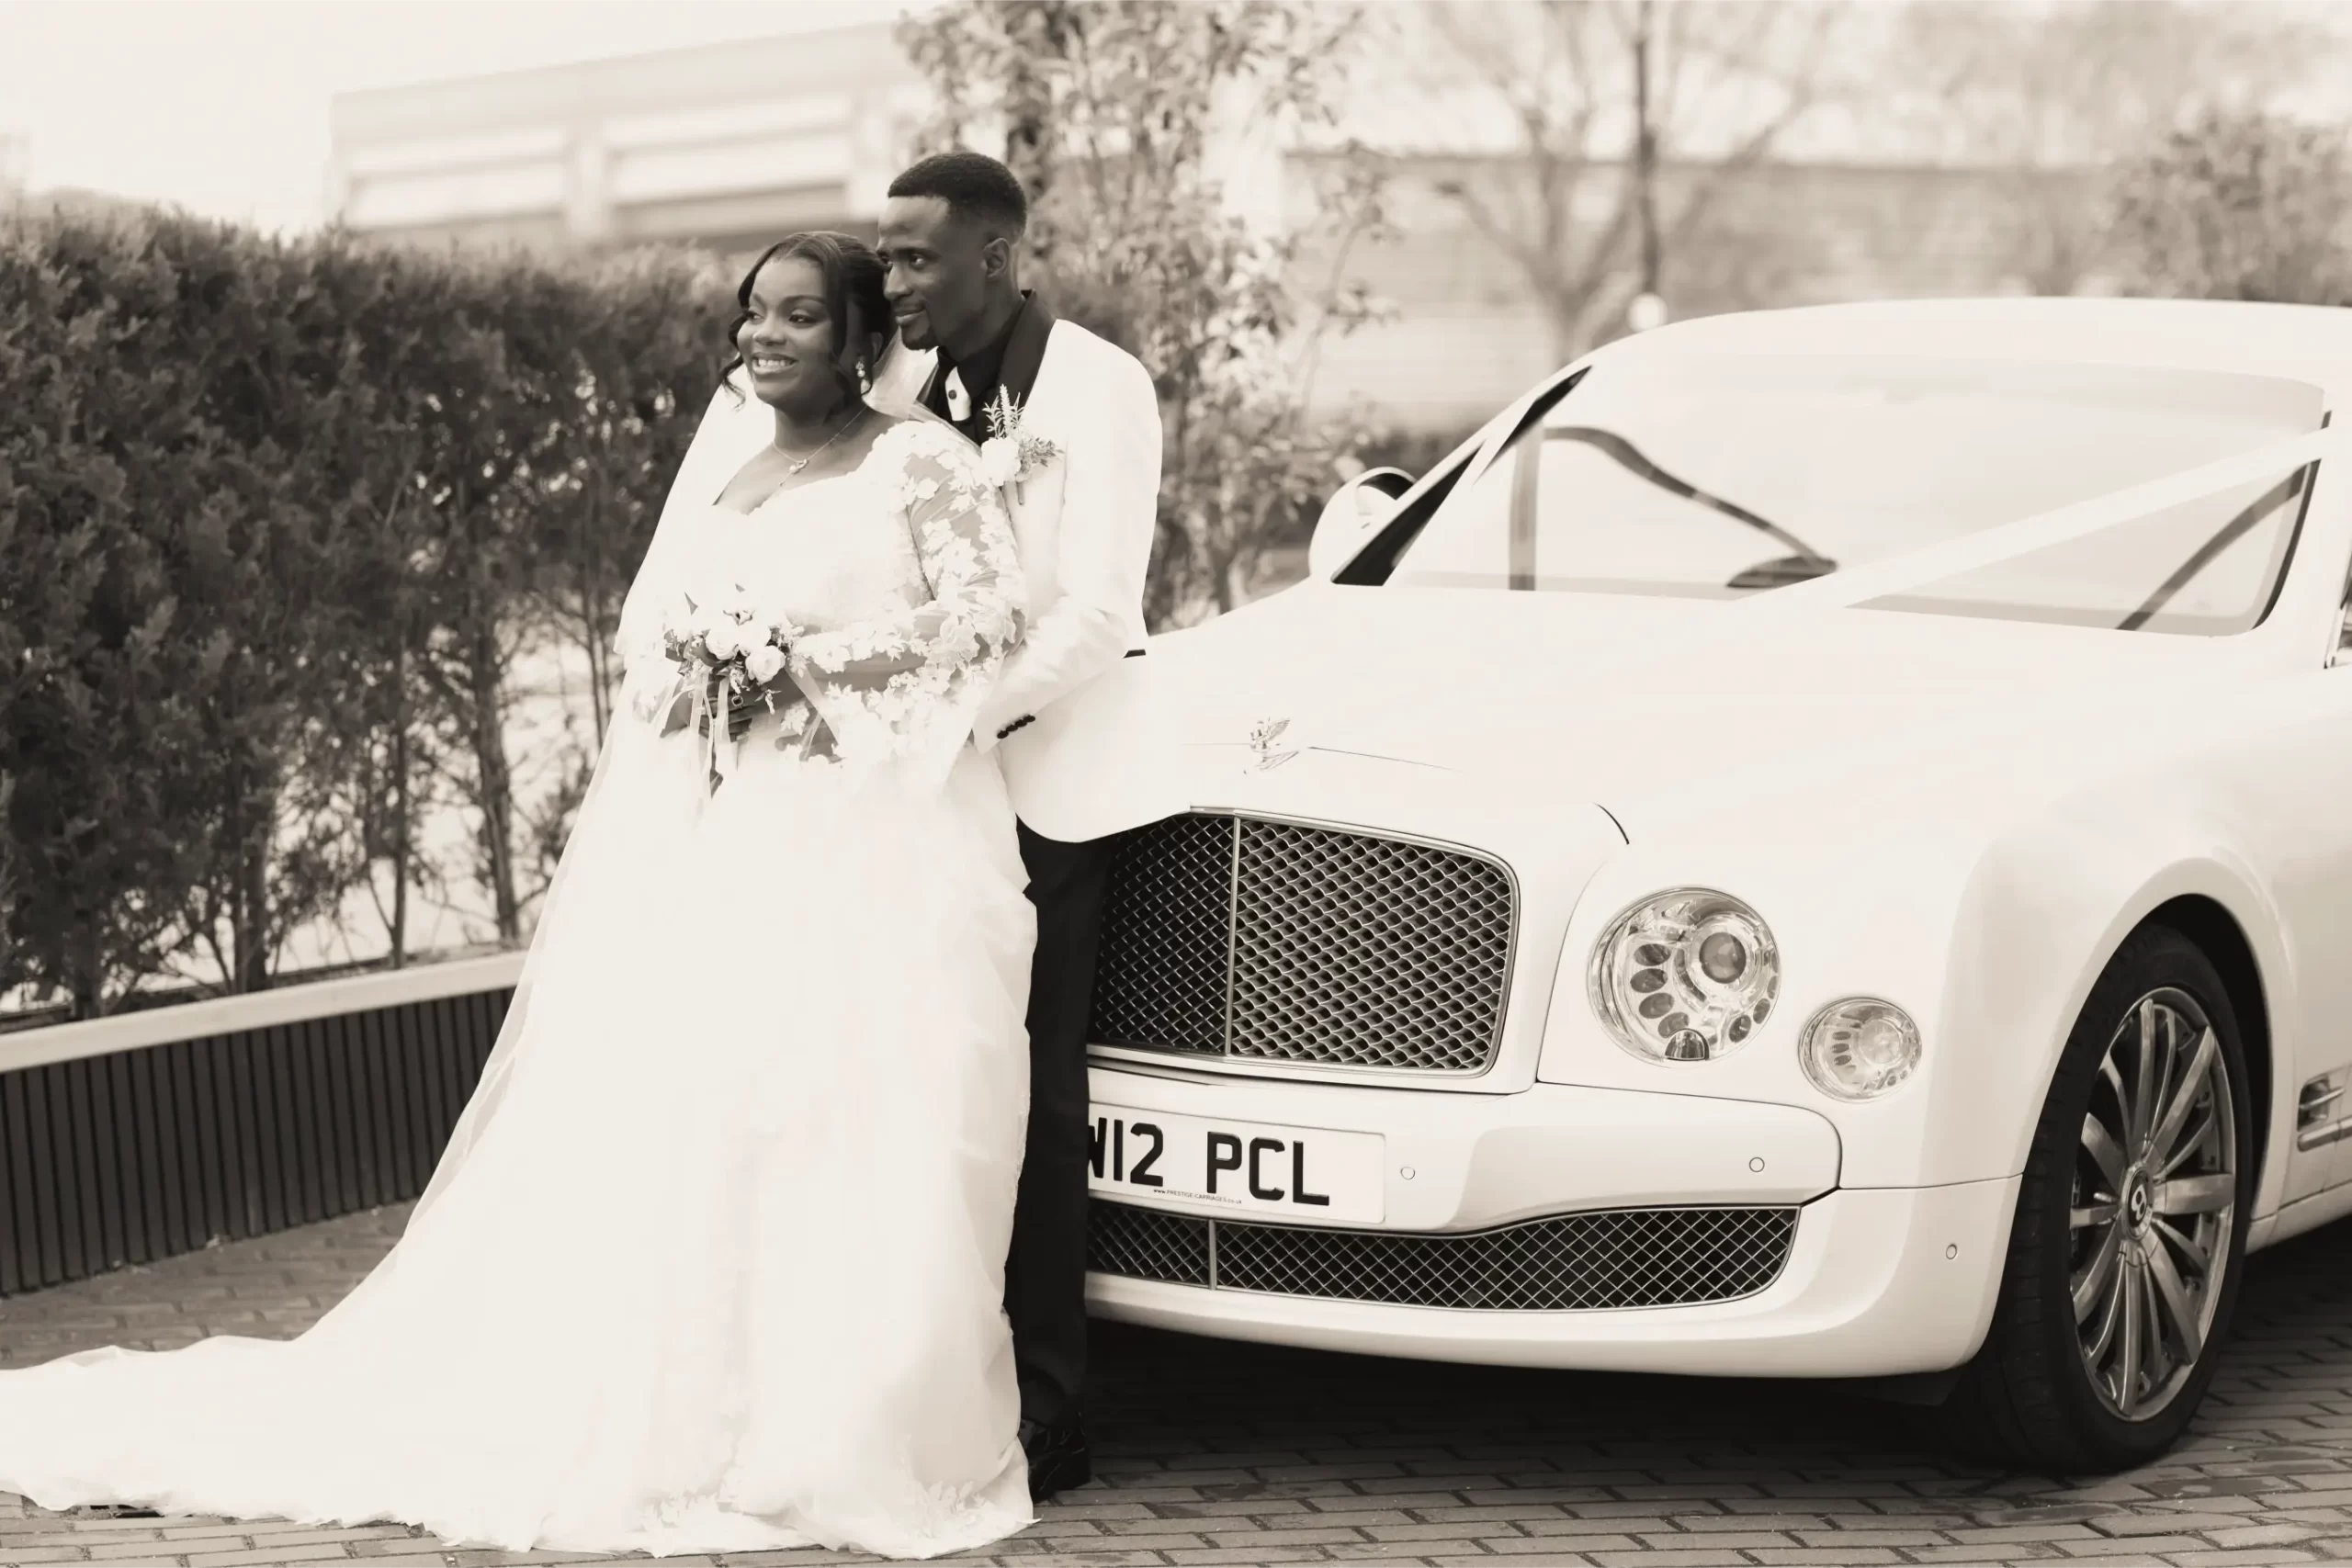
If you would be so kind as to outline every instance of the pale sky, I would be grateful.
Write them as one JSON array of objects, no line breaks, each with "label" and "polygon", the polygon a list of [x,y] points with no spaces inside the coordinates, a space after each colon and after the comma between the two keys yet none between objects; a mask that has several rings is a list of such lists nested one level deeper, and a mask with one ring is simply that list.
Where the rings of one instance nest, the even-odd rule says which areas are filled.
[{"label": "pale sky", "polygon": [[901,0],[0,0],[0,136],[28,135],[28,187],[76,186],[181,204],[201,214],[277,228],[321,222],[331,97],[342,91],[492,72],[895,17]]}]

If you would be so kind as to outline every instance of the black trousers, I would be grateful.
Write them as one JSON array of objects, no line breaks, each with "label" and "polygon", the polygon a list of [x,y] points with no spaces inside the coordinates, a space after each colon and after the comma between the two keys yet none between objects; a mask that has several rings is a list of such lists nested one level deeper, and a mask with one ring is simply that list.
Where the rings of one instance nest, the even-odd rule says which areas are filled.
[{"label": "black trousers", "polygon": [[1039,926],[1027,1016],[1031,1059],[1030,1110],[1006,1278],[1006,1309],[1012,1325],[1023,1417],[1048,1426],[1077,1420],[1087,1357],[1086,1268],[1091,1111],[1087,1066],[1088,1027],[1114,840],[1071,842],[1046,839],[1022,824],[1017,831]]}]

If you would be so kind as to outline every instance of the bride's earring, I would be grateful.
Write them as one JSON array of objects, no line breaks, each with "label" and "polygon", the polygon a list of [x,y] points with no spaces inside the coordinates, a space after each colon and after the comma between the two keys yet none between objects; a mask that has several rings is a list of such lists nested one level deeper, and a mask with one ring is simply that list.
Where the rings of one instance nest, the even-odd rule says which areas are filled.
[{"label": "bride's earring", "polygon": [[856,363],[856,377],[861,396],[870,394],[872,388],[868,374],[867,362],[862,358]]}]

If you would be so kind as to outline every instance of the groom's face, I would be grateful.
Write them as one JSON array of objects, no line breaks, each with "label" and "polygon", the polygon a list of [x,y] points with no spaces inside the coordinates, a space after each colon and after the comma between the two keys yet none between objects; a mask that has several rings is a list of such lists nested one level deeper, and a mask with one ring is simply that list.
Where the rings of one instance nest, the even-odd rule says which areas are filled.
[{"label": "groom's face", "polygon": [[878,222],[878,248],[886,265],[885,289],[904,344],[921,351],[956,343],[986,316],[992,279],[1001,269],[997,245],[982,223],[956,214],[943,197],[892,197],[886,204]]}]

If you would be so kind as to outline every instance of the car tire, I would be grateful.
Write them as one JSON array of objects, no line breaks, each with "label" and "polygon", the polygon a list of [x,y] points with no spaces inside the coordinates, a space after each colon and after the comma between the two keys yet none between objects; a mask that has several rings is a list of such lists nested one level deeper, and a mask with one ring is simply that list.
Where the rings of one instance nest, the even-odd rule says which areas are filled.
[{"label": "car tire", "polygon": [[[1975,1456],[2049,1473],[2103,1473],[2149,1461],[2166,1451],[2188,1426],[2211,1382],[2235,1306],[2256,1172],[2249,1084],[2238,1023],[2216,969],[2180,931],[2151,925],[2132,933],[2095,984],[2063,1053],[2035,1133],[2019,1192],[2000,1291],[1986,1339],[1931,1419],[1945,1438]],[[2159,1064],[2153,1103],[2141,1087],[2152,1060]],[[2152,1057],[2142,1022],[2159,1037]]]}]

